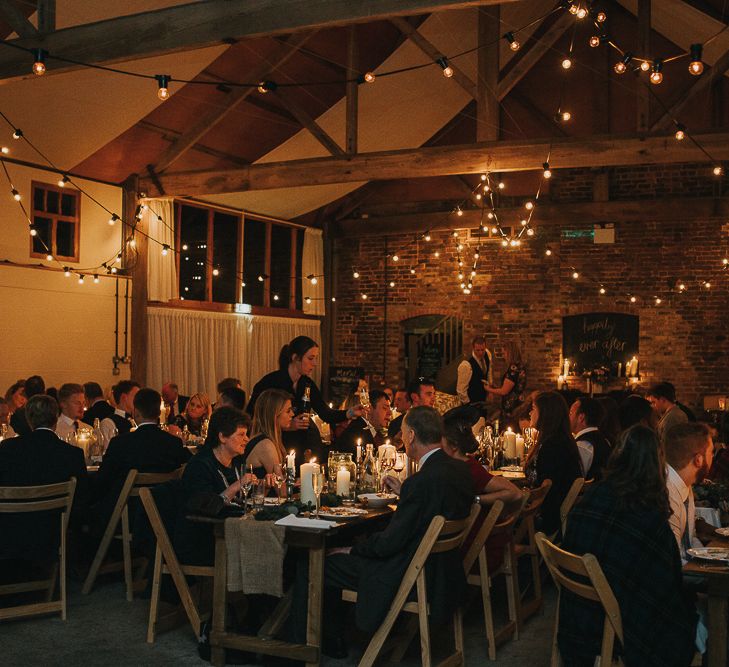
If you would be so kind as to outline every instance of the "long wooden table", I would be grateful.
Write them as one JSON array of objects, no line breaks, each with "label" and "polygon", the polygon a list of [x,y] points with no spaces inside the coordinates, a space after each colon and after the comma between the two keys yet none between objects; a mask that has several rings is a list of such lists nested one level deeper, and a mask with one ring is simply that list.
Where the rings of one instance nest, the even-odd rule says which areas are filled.
[{"label": "long wooden table", "polygon": [[306,644],[296,644],[272,638],[282,626],[290,609],[290,597],[283,598],[257,636],[247,635],[226,630],[227,554],[224,529],[224,519],[213,519],[201,517],[188,517],[192,520],[214,524],[215,556],[213,594],[212,625],[210,634],[211,662],[215,667],[222,667],[225,663],[225,649],[229,648],[304,661],[308,665],[319,667],[320,661],[323,586],[325,551],[330,541],[335,540],[340,543],[389,520],[393,512],[392,508],[386,507],[379,509],[371,509],[366,516],[346,520],[326,530],[286,527],[286,542],[289,546],[308,549],[309,558],[308,609]]},{"label": "long wooden table", "polygon": [[[703,561],[693,560],[686,564],[683,569],[684,573],[705,577],[707,584],[708,606],[708,667],[727,667],[727,629],[729,605],[729,564],[712,565],[710,561]],[[729,539],[717,539],[710,542],[708,546],[714,547],[729,548]]]}]

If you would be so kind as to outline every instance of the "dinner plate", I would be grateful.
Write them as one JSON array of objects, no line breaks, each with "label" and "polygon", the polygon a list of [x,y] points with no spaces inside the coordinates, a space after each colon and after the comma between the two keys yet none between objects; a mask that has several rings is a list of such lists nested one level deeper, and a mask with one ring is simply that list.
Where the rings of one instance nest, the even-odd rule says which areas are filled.
[{"label": "dinner plate", "polygon": [[374,508],[384,507],[385,506],[397,499],[397,495],[386,493],[369,493],[359,495],[358,499],[369,507]]},{"label": "dinner plate", "polygon": [[365,509],[349,507],[336,507],[334,508],[329,507],[325,508],[320,508],[319,517],[322,518],[341,520],[350,519],[365,515],[369,512]]},{"label": "dinner plate", "polygon": [[521,466],[517,466],[513,465],[515,466],[504,466],[499,468],[500,471],[509,472],[518,472],[522,474],[523,470]]},{"label": "dinner plate", "polygon": [[725,537],[729,537],[729,527],[724,527],[722,528],[716,528],[715,531],[718,535]]},{"label": "dinner plate", "polygon": [[687,549],[687,553],[692,557],[707,560],[729,561],[729,549],[720,547],[701,547],[699,548],[691,548]]}]

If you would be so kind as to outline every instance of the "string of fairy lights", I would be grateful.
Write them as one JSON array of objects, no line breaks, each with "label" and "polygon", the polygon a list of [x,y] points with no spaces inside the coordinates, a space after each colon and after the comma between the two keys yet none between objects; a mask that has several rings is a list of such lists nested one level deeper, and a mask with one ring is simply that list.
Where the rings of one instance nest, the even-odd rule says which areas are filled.
[{"label": "string of fairy lights", "polygon": [[[504,248],[519,248],[523,239],[535,236],[532,219],[545,183],[552,177],[554,165],[550,164],[551,145],[541,170],[535,196],[524,201],[524,212],[513,225],[508,225],[500,213],[499,197],[506,184],[495,173],[485,172],[471,191],[471,199],[459,202],[450,213],[458,219],[469,208],[480,207],[481,221],[477,232],[462,240],[457,229],[449,233],[453,243],[452,254],[459,286],[465,296],[471,293],[478,273],[483,242],[496,238]],[[688,71],[695,77],[704,72],[703,49],[718,33],[703,43],[693,43],[687,51],[663,57],[650,57],[646,54],[638,55],[621,47],[608,33],[607,13],[597,3],[577,0],[561,0],[552,10],[523,26],[509,29],[497,41],[505,40],[512,52],[520,49],[519,34],[557,12],[568,11],[576,19],[567,53],[562,53],[561,68],[568,73],[579,61],[575,55],[577,29],[581,23],[592,27],[587,43],[591,49],[607,45],[619,55],[613,69],[618,76],[630,71],[648,74],[644,83],[649,89],[663,82],[665,66],[689,57]],[[62,268],[67,278],[75,272],[81,285],[89,274],[98,283],[100,274],[115,275],[121,267],[122,258],[126,256],[125,270],[131,268],[130,257],[134,256],[137,233],[159,247],[162,256],[181,255],[189,250],[186,243],[179,249],[155,238],[138,226],[149,206],[142,202],[138,204],[131,220],[125,220],[96,198],[75,179],[55,166],[1,110],[0,116],[13,131],[13,139],[24,141],[59,175],[58,187],[74,187],[107,213],[109,225],[122,224],[122,242],[119,251],[98,266],[72,269],[59,261],[39,234],[7,167],[8,147],[0,147],[0,164],[14,200],[18,203],[31,235],[46,253],[46,260]],[[452,78],[455,73],[453,62],[480,49],[495,45],[496,40],[449,56],[441,55],[435,60],[393,70],[363,72],[354,79],[282,83],[271,80],[254,82],[226,82],[228,86],[256,89],[262,95],[281,87],[298,88],[349,83],[374,84],[378,78],[393,76],[436,65],[445,77]],[[109,72],[115,74],[153,80],[157,83],[157,95],[162,102],[170,98],[170,82],[188,85],[219,85],[219,81],[178,79],[168,74],[149,75],[80,61],[40,48],[29,48],[4,40],[3,45],[29,53],[32,57],[31,72],[41,77],[53,61]],[[431,242],[433,235],[427,230],[418,233],[400,249],[374,261],[373,265],[364,264],[352,268],[352,278],[358,281],[366,270],[377,271],[388,261],[397,266],[401,256],[415,246],[416,264],[409,267],[409,273],[414,276],[420,263],[419,244]],[[724,166],[713,158],[683,124],[672,118],[677,142],[688,138],[711,162],[713,176],[722,177]],[[567,123],[573,118],[565,103],[566,78],[563,83],[555,116],[556,122]],[[586,280],[598,286],[600,296],[608,293],[603,281],[571,266],[572,278]],[[717,275],[713,274],[698,281],[703,289],[710,289]],[[203,263],[217,279],[222,270],[206,258]],[[294,277],[316,285],[323,274]],[[688,290],[688,282],[677,280],[673,289],[680,293]],[[715,273],[728,271],[729,260],[725,257]],[[243,272],[235,272],[235,280],[246,288]],[[174,233],[173,227],[158,214],[157,221]],[[633,304],[639,300],[637,294],[626,293],[625,297]],[[651,89],[652,94],[667,114],[671,112]],[[474,239],[476,244],[469,262],[466,253]],[[263,283],[271,277],[262,273],[256,277]],[[365,290],[358,297],[364,302],[370,297]],[[652,301],[659,306],[662,298],[655,294]],[[308,303],[321,298],[307,296],[303,299]],[[442,254],[436,249],[431,256],[436,259]],[[394,289],[395,281],[389,280],[387,286]],[[552,249],[546,248],[546,256],[552,256]],[[279,296],[273,293],[274,302]]]}]

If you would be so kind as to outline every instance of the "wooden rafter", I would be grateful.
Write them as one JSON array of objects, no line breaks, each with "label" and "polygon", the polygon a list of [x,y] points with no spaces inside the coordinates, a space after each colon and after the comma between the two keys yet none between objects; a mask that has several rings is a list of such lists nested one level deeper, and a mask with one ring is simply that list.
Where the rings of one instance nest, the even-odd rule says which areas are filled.
[{"label": "wooden rafter", "polygon": [[[19,46],[32,47],[41,46],[50,52],[86,63],[109,64],[208,47],[250,37],[288,34],[293,32],[379,20],[395,16],[415,15],[443,10],[497,4],[517,0],[359,0],[355,3],[351,0],[288,0],[284,9],[280,0],[261,0],[242,2],[227,0],[207,0],[112,18],[103,21],[66,28],[44,36],[14,40]],[[27,54],[9,48],[0,55],[0,79],[29,78]],[[45,76],[77,69],[82,66],[55,61]]]},{"label": "wooden rafter", "polygon": [[500,108],[498,94],[498,83],[500,71],[500,8],[496,7],[480,8],[478,15],[478,38],[479,49],[477,53],[477,108],[476,141],[485,141],[498,140],[500,132]]},{"label": "wooden rafter", "polygon": [[509,96],[509,100],[515,102],[525,110],[545,128],[549,132],[555,133],[560,136],[564,137],[569,136],[563,126],[552,117],[548,116],[529,99],[519,91],[513,90]]},{"label": "wooden rafter", "polygon": [[347,79],[346,90],[346,128],[345,149],[348,154],[356,154],[358,149],[358,70],[358,55],[357,32],[356,25],[348,26],[347,43],[347,64],[346,75]]},{"label": "wooden rafter", "polygon": [[331,155],[336,156],[344,155],[344,151],[330,135],[314,120],[310,114],[291,97],[284,93],[276,90],[276,96],[279,101],[297,120]]},{"label": "wooden rafter", "polygon": [[[254,92],[254,89],[241,87],[233,89],[224,106],[215,108],[200,118],[166,150],[154,167],[157,174],[165,171],[241,103]],[[279,46],[271,57],[258,64],[248,73],[250,81],[264,80],[274,70],[282,65],[294,55],[298,47],[304,43],[311,37],[312,33],[293,35],[287,43]]]},{"label": "wooden rafter", "polygon": [[56,0],[37,0],[37,15],[38,29],[41,34],[45,34],[53,32],[56,28]]},{"label": "wooden rafter", "polygon": [[[639,53],[645,57],[649,57],[651,53],[651,4],[652,0],[638,0],[638,13]],[[648,129],[651,110],[650,92],[647,85],[640,77],[636,82],[637,108],[637,132],[644,132]]]},{"label": "wooden rafter", "polygon": [[34,25],[33,25],[13,0],[0,0],[0,15],[21,38],[34,38],[40,34]]},{"label": "wooden rafter", "polygon": [[[430,58],[435,61],[442,57],[443,55],[434,44],[421,35],[407,20],[401,17],[394,17],[389,20],[398,29]],[[473,99],[477,99],[477,91],[475,83],[459,68],[452,63],[448,63],[453,71],[453,80],[465,90]]]},{"label": "wooden rafter", "polygon": [[[676,142],[673,136],[651,136],[647,137],[611,135],[582,138],[551,138],[535,140],[484,142],[466,145],[406,149],[360,154],[354,156],[315,158],[283,162],[257,163],[244,168],[207,170],[162,174],[161,180],[166,191],[174,195],[216,194],[287,187],[472,173],[535,170],[543,163],[550,146],[552,168],[575,168],[623,165],[689,162],[706,162],[706,155],[691,142]],[[718,160],[729,160],[729,133],[710,133],[696,135],[704,149]]]}]

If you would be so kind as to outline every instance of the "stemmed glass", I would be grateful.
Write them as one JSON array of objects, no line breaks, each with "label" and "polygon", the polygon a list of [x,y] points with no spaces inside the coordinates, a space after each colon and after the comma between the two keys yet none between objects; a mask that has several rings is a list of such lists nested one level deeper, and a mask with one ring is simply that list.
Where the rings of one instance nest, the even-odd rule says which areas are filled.
[{"label": "stemmed glass", "polygon": [[282,464],[275,464],[273,470],[275,485],[277,490],[278,504],[281,504],[281,488],[285,479],[283,468]]},{"label": "stemmed glass", "polygon": [[315,516],[318,520],[319,516],[320,502],[320,496],[324,488],[325,484],[325,476],[320,467],[318,471],[313,473],[312,478],[312,484],[316,499],[316,509]]}]

